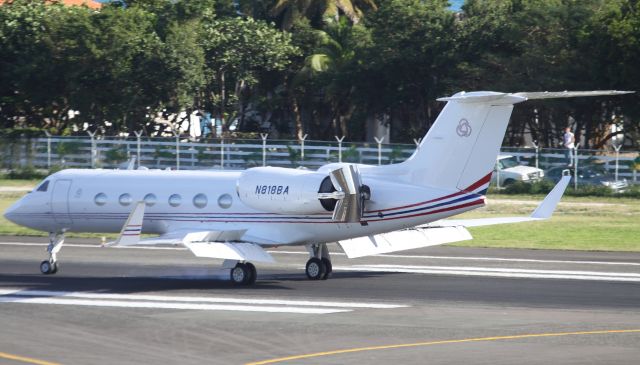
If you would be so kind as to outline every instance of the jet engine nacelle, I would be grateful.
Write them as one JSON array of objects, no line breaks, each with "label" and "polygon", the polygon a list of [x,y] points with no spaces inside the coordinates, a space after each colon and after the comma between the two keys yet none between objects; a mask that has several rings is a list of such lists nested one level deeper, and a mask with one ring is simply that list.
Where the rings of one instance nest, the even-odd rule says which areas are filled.
[{"label": "jet engine nacelle", "polygon": [[255,167],[242,172],[237,182],[237,190],[240,200],[246,205],[257,210],[270,213],[285,214],[311,214],[326,213],[334,208],[329,205],[331,209],[326,207],[328,198],[320,200],[318,196],[319,192],[329,193],[335,190],[327,174],[311,171],[273,167]]}]

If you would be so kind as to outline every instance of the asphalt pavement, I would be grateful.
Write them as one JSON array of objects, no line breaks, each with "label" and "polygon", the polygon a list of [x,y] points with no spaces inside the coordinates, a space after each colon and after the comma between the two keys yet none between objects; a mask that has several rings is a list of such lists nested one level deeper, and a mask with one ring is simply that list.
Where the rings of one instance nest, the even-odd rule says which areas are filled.
[{"label": "asphalt pavement", "polygon": [[97,240],[69,239],[59,255],[60,269],[56,275],[41,275],[37,267],[46,256],[46,238],[0,237],[0,363],[83,364],[272,364],[636,364],[640,362],[640,254],[527,250],[475,249],[442,246],[350,260],[332,246],[333,277],[325,281],[309,281],[303,273],[307,255],[303,249],[284,247],[271,251],[278,264],[257,265],[259,278],[254,287],[236,287],[228,282],[228,272],[219,268],[221,261],[194,258],[189,251],[176,246],[153,249],[99,247]]}]

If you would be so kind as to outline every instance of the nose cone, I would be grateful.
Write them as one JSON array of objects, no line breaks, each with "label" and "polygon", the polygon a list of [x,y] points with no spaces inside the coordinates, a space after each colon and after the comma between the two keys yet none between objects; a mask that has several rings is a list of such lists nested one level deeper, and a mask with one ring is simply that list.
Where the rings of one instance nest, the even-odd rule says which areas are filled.
[{"label": "nose cone", "polygon": [[22,203],[22,199],[21,199],[15,203],[6,210],[3,215],[5,219],[6,219],[16,224],[21,224],[18,220],[17,215],[18,217],[18,212]]}]

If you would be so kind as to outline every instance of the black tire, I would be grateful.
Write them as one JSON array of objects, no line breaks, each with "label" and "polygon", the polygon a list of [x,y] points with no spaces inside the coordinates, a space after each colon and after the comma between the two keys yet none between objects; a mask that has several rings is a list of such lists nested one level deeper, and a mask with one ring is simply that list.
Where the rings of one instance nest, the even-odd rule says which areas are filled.
[{"label": "black tire", "polygon": [[249,271],[250,276],[246,284],[247,285],[254,285],[257,279],[257,271],[255,267],[252,263],[248,262],[247,261],[246,265]]},{"label": "black tire", "polygon": [[307,277],[311,280],[319,280],[323,278],[326,272],[326,267],[323,261],[319,259],[314,257],[314,258],[309,259],[306,265],[306,273]]},{"label": "black tire", "polygon": [[47,275],[53,273],[53,267],[52,263],[49,260],[45,260],[40,263],[40,269],[41,273]]},{"label": "black tire", "polygon": [[230,270],[230,279],[234,285],[240,285],[247,285],[246,284],[250,278],[250,271],[247,265],[243,263],[238,263],[235,267]]},{"label": "black tire", "polygon": [[506,179],[503,183],[504,186],[508,186],[513,184],[517,181],[513,179]]},{"label": "black tire", "polygon": [[325,267],[325,272],[323,276],[322,275],[322,280],[326,280],[331,276],[332,272],[332,265],[331,261],[327,258],[323,258],[320,260],[324,263]]}]

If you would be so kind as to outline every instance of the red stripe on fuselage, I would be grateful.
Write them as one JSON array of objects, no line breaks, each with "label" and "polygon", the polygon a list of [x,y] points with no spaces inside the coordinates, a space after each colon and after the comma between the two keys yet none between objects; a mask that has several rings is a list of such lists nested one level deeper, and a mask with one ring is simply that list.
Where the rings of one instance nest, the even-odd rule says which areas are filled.
[{"label": "red stripe on fuselage", "polygon": [[397,207],[384,209],[380,210],[367,211],[364,213],[371,213],[382,212],[407,208],[409,208],[421,205],[435,202],[454,197],[462,194],[466,192],[472,192],[476,189],[489,182],[491,177],[492,173],[490,173],[485,176],[476,182],[465,189],[442,197],[426,201],[416,203],[404,206]]}]

